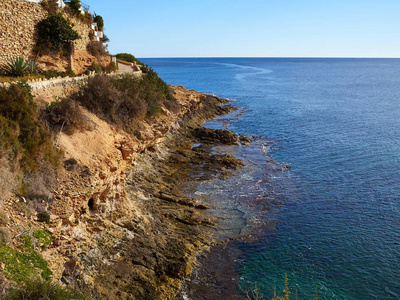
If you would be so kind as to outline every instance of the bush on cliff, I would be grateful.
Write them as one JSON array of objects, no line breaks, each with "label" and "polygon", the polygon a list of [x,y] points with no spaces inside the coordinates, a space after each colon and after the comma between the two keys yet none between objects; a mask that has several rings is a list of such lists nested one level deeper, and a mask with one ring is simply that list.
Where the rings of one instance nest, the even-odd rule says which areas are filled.
[{"label": "bush on cliff", "polygon": [[104,21],[102,17],[103,16],[97,15],[95,12],[93,16],[93,21],[97,23],[97,27],[99,31],[102,31],[104,27]]},{"label": "bush on cliff", "polygon": [[97,75],[94,77],[89,79],[88,83],[77,97],[77,99],[81,104],[100,117],[130,132],[136,127],[136,121],[141,119],[145,116],[147,109],[146,103],[140,99],[138,93],[131,93],[126,89],[119,87],[116,80],[104,75]]},{"label": "bush on cliff", "polygon": [[[144,64],[137,59],[136,57],[131,54],[127,53],[120,53],[116,55],[116,57],[117,59],[122,60],[128,62],[134,63],[135,62],[138,66],[139,64],[142,72],[148,74],[151,68],[146,64]],[[152,71],[154,71],[153,69]]]},{"label": "bush on cliff", "polygon": [[69,287],[64,287],[57,283],[53,283],[49,281],[45,281],[40,279],[29,279],[23,284],[21,288],[13,288],[9,291],[9,295],[5,298],[8,300],[33,299],[65,300],[76,299],[76,300],[93,299],[84,293],[80,291],[73,289]]},{"label": "bush on cliff", "polygon": [[38,36],[38,42],[39,46],[45,46],[52,49],[57,50],[67,49],[66,48],[67,43],[75,40],[81,38],[79,34],[72,28],[70,21],[64,18],[61,13],[56,14],[51,14],[46,18],[42,20],[37,24]]},{"label": "bush on cliff", "polygon": [[102,44],[102,42],[98,41],[92,41],[87,44],[87,50],[91,55],[95,56],[97,60],[99,60],[104,56],[108,55],[108,53],[106,49],[107,47]]},{"label": "bush on cliff", "polygon": [[11,160],[16,160],[24,170],[36,170],[42,160],[55,166],[58,164],[59,154],[53,147],[50,134],[38,120],[38,114],[36,105],[33,100],[29,85],[21,83],[19,84],[13,84],[9,87],[0,87],[0,129],[0,141],[1,151],[6,152]]},{"label": "bush on cliff", "polygon": [[108,121],[122,128],[128,132],[134,133],[139,121],[146,117],[151,118],[157,116],[162,110],[163,106],[173,110],[175,104],[175,100],[169,91],[168,87],[165,82],[160,79],[154,71],[141,79],[135,78],[133,75],[127,74],[120,78],[114,78],[103,75],[98,75],[89,79],[88,83],[76,97],[76,100],[91,111]]},{"label": "bush on cliff", "polygon": [[136,62],[136,64],[141,64],[141,62],[137,59],[136,58],[136,57],[131,54],[125,53],[119,53],[116,55],[117,59],[122,60],[128,62],[132,62],[130,63]]},{"label": "bush on cliff", "polygon": [[78,15],[81,13],[81,1],[79,0],[68,0],[70,1],[65,1],[65,2],[71,10],[73,14]]},{"label": "bush on cliff", "polygon": [[88,125],[88,122],[82,111],[82,110],[78,103],[68,98],[65,98],[60,101],[51,103],[45,107],[45,112],[44,116],[49,123],[55,126],[57,130],[62,130],[67,134],[71,135],[77,130],[83,131],[87,129]]}]

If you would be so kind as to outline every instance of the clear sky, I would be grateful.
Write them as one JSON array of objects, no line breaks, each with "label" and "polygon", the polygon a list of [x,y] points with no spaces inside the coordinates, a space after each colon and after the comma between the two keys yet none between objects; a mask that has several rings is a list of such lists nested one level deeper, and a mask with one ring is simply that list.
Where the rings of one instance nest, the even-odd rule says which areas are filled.
[{"label": "clear sky", "polygon": [[109,49],[110,53],[128,52],[140,58],[149,57],[400,57],[400,0],[139,0],[84,0],[83,2],[91,6],[91,11],[103,16],[105,24],[105,34],[110,38]]}]

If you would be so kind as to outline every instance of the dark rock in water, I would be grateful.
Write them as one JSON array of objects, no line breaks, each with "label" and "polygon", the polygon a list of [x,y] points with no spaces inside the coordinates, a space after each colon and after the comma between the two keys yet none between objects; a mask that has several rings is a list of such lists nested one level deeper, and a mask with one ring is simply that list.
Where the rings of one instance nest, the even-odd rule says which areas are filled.
[{"label": "dark rock in water", "polygon": [[219,143],[227,145],[238,145],[238,138],[236,134],[230,131],[226,130],[218,129],[214,129],[202,127],[198,128],[196,128],[194,132],[195,137],[196,137],[205,142],[210,143]]},{"label": "dark rock in water", "polygon": [[210,163],[211,161],[212,165],[217,165],[215,166],[221,165],[229,169],[238,169],[242,167],[244,165],[242,160],[236,158],[229,154],[225,154],[221,155],[212,155],[210,158]]},{"label": "dark rock in water", "polygon": [[239,135],[239,139],[241,144],[243,145],[247,145],[249,144],[253,141],[252,139],[248,137],[243,135]]}]

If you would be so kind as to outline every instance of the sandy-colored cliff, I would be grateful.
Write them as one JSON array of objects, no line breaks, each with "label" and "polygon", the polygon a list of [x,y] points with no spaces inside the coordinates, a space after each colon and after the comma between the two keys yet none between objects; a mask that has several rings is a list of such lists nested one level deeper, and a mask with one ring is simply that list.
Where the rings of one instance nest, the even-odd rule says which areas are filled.
[{"label": "sandy-colored cliff", "polygon": [[[196,255],[207,248],[212,242],[210,227],[214,223],[204,213],[208,205],[186,197],[181,189],[194,165],[208,165],[207,173],[226,174],[229,169],[240,167],[240,162],[228,155],[215,155],[206,150],[192,150],[191,146],[200,136],[196,130],[205,120],[227,113],[233,109],[222,100],[180,87],[175,85],[172,89],[178,105],[175,113],[164,108],[162,115],[152,121],[144,120],[140,125],[140,134],[131,135],[109,124],[87,111],[84,112],[90,123],[89,130],[68,135],[61,132],[57,145],[62,149],[64,164],[51,191],[48,207],[51,219],[48,225],[38,222],[36,216],[15,212],[15,204],[23,200],[15,195],[5,201],[4,210],[10,217],[9,227],[15,237],[25,228],[41,229],[44,225],[54,238],[42,254],[53,274],[52,280],[79,288],[88,289],[95,297],[118,299],[175,299],[183,278],[191,273],[196,261]],[[236,143],[236,136],[226,131],[222,137],[219,132],[213,139],[219,142]]]}]

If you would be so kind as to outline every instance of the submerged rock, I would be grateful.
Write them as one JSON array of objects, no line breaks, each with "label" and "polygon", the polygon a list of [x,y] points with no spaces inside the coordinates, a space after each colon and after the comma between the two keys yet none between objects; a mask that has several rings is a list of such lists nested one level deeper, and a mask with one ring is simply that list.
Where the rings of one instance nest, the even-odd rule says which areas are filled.
[{"label": "submerged rock", "polygon": [[214,144],[235,145],[239,145],[238,138],[236,134],[230,131],[221,129],[214,129],[202,127],[194,129],[194,133],[195,137],[200,139],[202,142]]}]

